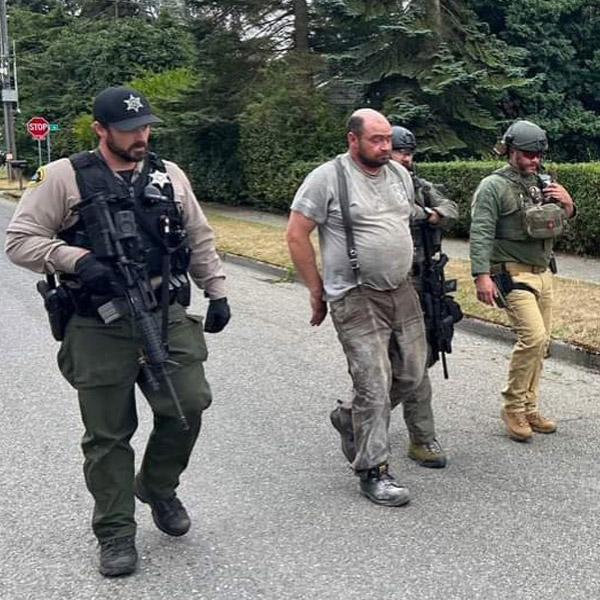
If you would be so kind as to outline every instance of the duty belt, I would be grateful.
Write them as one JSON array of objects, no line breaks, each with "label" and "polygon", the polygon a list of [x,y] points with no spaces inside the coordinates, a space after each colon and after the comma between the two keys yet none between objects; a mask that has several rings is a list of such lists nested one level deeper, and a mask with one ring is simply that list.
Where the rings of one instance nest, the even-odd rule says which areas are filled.
[{"label": "duty belt", "polygon": [[[74,311],[78,316],[89,317],[100,317],[98,309],[112,302],[116,303],[115,305],[121,308],[125,313],[129,312],[126,302],[124,297],[111,295],[92,295],[82,290],[72,289],[70,291],[74,306]],[[169,290],[169,305],[172,305],[180,299],[176,290]],[[160,303],[155,310],[160,311]],[[160,290],[156,293],[160,294]]]},{"label": "duty belt", "polygon": [[508,273],[513,275],[521,273],[527,273],[540,274],[546,272],[549,268],[517,262],[506,262],[504,263],[498,263],[491,265],[490,272],[493,276],[500,273]]}]

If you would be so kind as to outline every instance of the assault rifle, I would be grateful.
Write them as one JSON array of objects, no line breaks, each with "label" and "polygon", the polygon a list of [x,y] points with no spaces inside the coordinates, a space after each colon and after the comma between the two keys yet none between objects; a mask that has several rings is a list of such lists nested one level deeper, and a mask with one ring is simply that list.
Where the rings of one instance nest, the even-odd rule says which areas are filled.
[{"label": "assault rifle", "polygon": [[[172,382],[166,370],[166,365],[169,361],[167,344],[162,335],[154,310],[159,305],[147,274],[134,212],[133,210],[119,210],[113,214],[107,204],[117,199],[108,198],[102,193],[95,193],[78,204],[75,209],[84,222],[96,258],[114,266],[118,281],[115,286],[115,291],[121,296],[99,307],[97,311],[106,324],[128,312],[133,316],[141,332],[142,347],[139,363],[148,382],[154,390],[158,390],[163,383],[172,401],[183,430],[189,430],[189,426],[181,408],[180,402]],[[169,283],[162,281],[163,286]]]},{"label": "assault rifle", "polygon": [[[441,245],[441,231],[433,227],[426,221],[413,223],[417,229],[423,249],[424,259],[417,274],[420,300],[423,312],[427,338],[431,354],[430,365],[434,364],[441,358],[443,369],[444,378],[449,379],[446,356],[452,352],[452,347],[451,343],[454,332],[454,324],[462,319],[463,315],[458,303],[449,295],[457,290],[457,279],[445,280],[444,269],[449,260],[447,255],[442,252]],[[423,198],[424,208],[430,208],[429,190],[425,188],[421,179],[413,175],[415,195]]]}]

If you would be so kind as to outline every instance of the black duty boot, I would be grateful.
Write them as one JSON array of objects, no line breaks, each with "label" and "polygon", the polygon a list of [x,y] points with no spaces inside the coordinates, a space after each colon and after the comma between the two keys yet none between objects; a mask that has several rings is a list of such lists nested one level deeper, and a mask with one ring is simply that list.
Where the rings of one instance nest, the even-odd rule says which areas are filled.
[{"label": "black duty boot", "polygon": [[352,417],[351,411],[342,407],[342,402],[338,400],[338,406],[331,412],[330,417],[331,422],[335,429],[339,432],[341,439],[342,452],[349,462],[353,462],[356,456],[356,452],[354,440]]},{"label": "black duty boot", "polygon": [[108,539],[100,542],[100,563],[99,570],[101,574],[107,577],[114,577],[128,575],[135,571],[137,564],[137,553],[135,545],[135,538],[132,536]]},{"label": "black duty boot", "polygon": [[185,508],[174,492],[169,499],[156,499],[151,497],[144,488],[138,475],[135,480],[134,488],[134,492],[137,498],[142,502],[150,505],[154,522],[159,529],[170,536],[181,536],[187,533],[191,526],[191,521]]},{"label": "black duty boot", "polygon": [[360,478],[360,485],[361,493],[371,500],[374,503],[387,506],[401,506],[407,504],[410,499],[410,494],[408,488],[400,486],[388,471],[388,465],[384,463],[377,467],[366,470],[356,471]]}]

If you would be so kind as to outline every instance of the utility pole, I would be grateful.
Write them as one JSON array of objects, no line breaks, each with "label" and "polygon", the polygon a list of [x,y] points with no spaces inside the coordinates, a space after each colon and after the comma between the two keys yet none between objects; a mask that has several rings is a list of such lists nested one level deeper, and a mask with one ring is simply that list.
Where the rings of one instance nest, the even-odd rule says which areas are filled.
[{"label": "utility pole", "polygon": [[[18,101],[18,96],[16,88],[13,81],[13,73],[8,33],[6,0],[0,0],[0,80],[2,91],[2,100],[4,115],[4,138],[6,150],[7,163],[10,167],[10,160],[17,159],[14,126],[14,108]],[[14,71],[16,75],[16,64]]]}]

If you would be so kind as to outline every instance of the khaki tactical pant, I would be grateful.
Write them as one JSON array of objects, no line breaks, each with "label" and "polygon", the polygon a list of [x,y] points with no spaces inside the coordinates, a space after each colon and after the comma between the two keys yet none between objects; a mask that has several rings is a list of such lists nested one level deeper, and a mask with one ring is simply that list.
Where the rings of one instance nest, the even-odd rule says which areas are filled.
[{"label": "khaki tactical pant", "polygon": [[[354,393],[351,409],[357,455],[352,465],[355,470],[369,469],[388,461],[390,452],[389,427],[391,408],[403,400],[416,401],[422,398],[429,382],[424,382],[427,359],[427,346],[421,308],[417,295],[410,282],[406,281],[398,289],[387,291],[377,291],[364,287],[350,291],[340,300],[331,303],[331,316],[347,359],[349,372],[353,381]],[[418,409],[405,407],[405,415],[418,420]]]},{"label": "khaki tactical pant", "polygon": [[134,392],[136,382],[150,404],[154,417],[154,427],[148,441],[140,472],[145,487],[150,495],[157,498],[169,498],[179,484],[179,477],[185,468],[200,430],[202,412],[211,404],[211,394],[202,366],[208,355],[200,318],[188,315],[180,305],[176,304],[169,308],[169,357],[174,363],[167,368],[190,428],[183,432],[172,401],[163,384],[155,391],[146,380],[139,363],[141,341],[137,325],[129,315],[107,325],[95,318],[74,316],[69,323],[58,357],[59,366],[63,375],[77,391],[85,431],[82,441],[86,484],[95,501],[92,525],[98,540],[134,535],[136,527],[134,516],[134,454],[129,442],[138,425]]},{"label": "khaki tactical pant", "polygon": [[527,266],[509,262],[507,268],[515,283],[524,283],[534,291],[514,290],[507,295],[507,314],[512,328],[518,338],[513,349],[509,365],[508,380],[502,392],[504,410],[509,413],[521,412],[532,413],[537,411],[539,406],[539,385],[544,359],[550,339],[552,316],[552,274],[548,269],[542,273],[532,273]]}]

